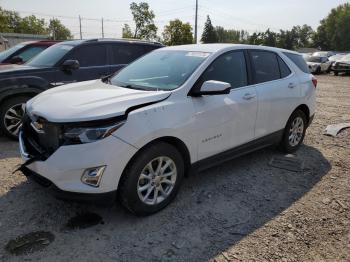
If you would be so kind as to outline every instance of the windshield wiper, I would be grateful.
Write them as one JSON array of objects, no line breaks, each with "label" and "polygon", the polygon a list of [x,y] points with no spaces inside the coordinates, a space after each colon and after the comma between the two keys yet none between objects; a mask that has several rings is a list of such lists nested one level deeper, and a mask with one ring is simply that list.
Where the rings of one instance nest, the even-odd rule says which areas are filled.
[{"label": "windshield wiper", "polygon": [[148,88],[144,88],[137,86],[129,84],[125,85],[118,85],[121,87],[131,89],[146,91],[154,91]]}]

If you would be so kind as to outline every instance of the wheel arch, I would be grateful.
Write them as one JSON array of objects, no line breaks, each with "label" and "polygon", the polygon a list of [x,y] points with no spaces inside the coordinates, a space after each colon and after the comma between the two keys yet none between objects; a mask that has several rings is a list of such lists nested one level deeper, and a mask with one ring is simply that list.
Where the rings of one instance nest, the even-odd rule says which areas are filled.
[{"label": "wheel arch", "polygon": [[309,107],[306,104],[302,104],[300,105],[294,110],[292,114],[296,111],[298,110],[302,111],[305,115],[307,119],[307,124],[309,124],[310,119],[311,115],[310,117],[310,111]]},{"label": "wheel arch", "polygon": [[[185,176],[188,176],[190,170],[191,164],[191,158],[190,153],[187,146],[186,145],[182,140],[176,137],[172,136],[162,136],[164,137],[159,137],[150,141],[140,148],[130,159],[125,167],[121,176],[119,180],[119,184],[121,180],[125,175],[125,173],[128,168],[137,156],[150,146],[160,142],[164,142],[169,144],[175,147],[180,153],[183,157],[185,170]],[[119,185],[118,188],[119,190]]]},{"label": "wheel arch", "polygon": [[21,88],[12,90],[8,90],[2,93],[0,93],[0,106],[7,100],[13,98],[13,97],[24,96],[28,96],[33,97],[43,91],[39,88],[35,87],[29,87],[25,88]]}]

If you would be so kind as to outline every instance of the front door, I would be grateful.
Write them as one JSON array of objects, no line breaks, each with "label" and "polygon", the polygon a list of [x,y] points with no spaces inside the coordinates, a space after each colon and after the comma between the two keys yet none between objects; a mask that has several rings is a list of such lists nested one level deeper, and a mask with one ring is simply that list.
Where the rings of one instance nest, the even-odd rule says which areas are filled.
[{"label": "front door", "polygon": [[248,81],[245,56],[243,51],[231,51],[220,56],[209,66],[200,79],[200,84],[206,81],[211,80],[226,82],[230,83],[232,88],[230,94],[224,95],[211,95],[192,98],[194,104],[195,110],[198,150],[198,160],[200,160],[246,143],[254,139],[254,133],[257,110],[257,97],[255,87],[248,85]]}]

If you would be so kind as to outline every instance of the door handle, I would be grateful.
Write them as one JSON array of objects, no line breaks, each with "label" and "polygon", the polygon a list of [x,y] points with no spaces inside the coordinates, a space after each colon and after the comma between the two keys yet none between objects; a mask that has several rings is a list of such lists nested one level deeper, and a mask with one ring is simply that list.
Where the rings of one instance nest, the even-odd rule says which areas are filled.
[{"label": "door handle", "polygon": [[243,96],[244,101],[245,100],[250,100],[256,97],[256,95],[255,94],[247,93]]},{"label": "door handle", "polygon": [[296,84],[292,83],[289,83],[288,88],[292,89],[296,87]]}]

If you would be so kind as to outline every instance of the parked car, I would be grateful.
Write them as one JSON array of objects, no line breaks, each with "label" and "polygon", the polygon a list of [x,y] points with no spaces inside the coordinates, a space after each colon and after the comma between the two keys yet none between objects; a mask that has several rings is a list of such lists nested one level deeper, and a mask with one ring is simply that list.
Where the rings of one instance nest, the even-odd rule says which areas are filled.
[{"label": "parked car", "polygon": [[183,177],[190,169],[197,170],[276,143],[286,152],[293,153],[299,148],[315,113],[315,89],[318,81],[311,75],[305,62],[300,54],[290,51],[267,47],[258,46],[223,44],[169,46],[156,50],[129,65],[110,78],[71,84],[46,91],[28,101],[22,130],[20,134],[20,152],[25,162],[21,169],[26,174],[52,189],[62,198],[88,199],[102,197],[114,199],[117,194],[124,206],[137,215],[146,215],[159,211],[170,203],[178,192]]},{"label": "parked car", "polygon": [[337,54],[330,57],[329,58],[330,61],[333,62],[337,62],[335,61],[339,60],[346,55],[348,54],[346,53],[337,53]]},{"label": "parked car", "polygon": [[70,41],[59,43],[47,49],[24,65],[12,65],[0,67],[0,128],[6,136],[17,139],[19,129],[21,125],[21,118],[23,114],[22,105],[32,97],[49,88],[69,83],[100,78],[111,74],[119,70],[127,64],[147,53],[162,46],[162,44],[142,41],[94,39],[95,40],[82,40]]},{"label": "parked car", "polygon": [[4,51],[0,52],[0,65],[9,64],[21,64],[25,63],[35,56],[42,52],[43,51],[47,48],[57,43],[58,43],[58,41],[46,40],[42,40],[40,41],[36,41],[24,42],[16,45]]},{"label": "parked car", "polygon": [[350,73],[350,54],[349,54],[342,57],[338,60],[332,64],[331,71],[333,71],[335,75],[338,75],[340,73]]},{"label": "parked car", "polygon": [[332,63],[327,57],[309,56],[311,57],[306,58],[307,64],[309,68],[311,73],[318,74],[326,72],[328,73],[330,70]]},{"label": "parked car", "polygon": [[313,56],[322,57],[330,57],[336,54],[335,52],[331,51],[317,51],[319,52],[315,52],[311,55]]}]

